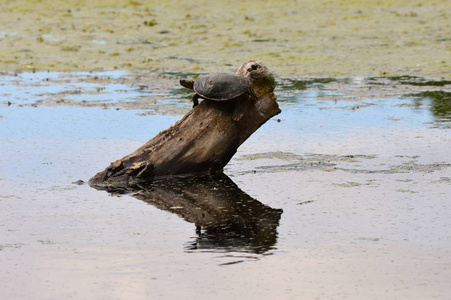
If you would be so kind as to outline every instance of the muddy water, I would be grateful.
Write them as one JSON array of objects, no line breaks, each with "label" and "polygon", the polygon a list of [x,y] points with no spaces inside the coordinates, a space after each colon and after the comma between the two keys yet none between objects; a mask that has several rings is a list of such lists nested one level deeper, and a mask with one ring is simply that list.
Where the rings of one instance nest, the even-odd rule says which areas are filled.
[{"label": "muddy water", "polygon": [[[225,170],[227,177],[218,183],[196,181],[185,187],[176,182],[126,195],[95,190],[77,180],[86,181],[113,161],[131,152],[177,120],[190,109],[189,94],[175,83],[182,74],[157,74],[118,71],[69,73],[47,72],[5,74],[0,77],[0,151],[2,159],[0,170],[0,228],[0,295],[6,299],[123,299],[184,299],[193,297],[203,299],[269,299],[318,298],[377,299],[384,298],[413,299],[446,298],[450,291],[451,249],[449,197],[451,191],[450,130],[451,118],[450,81],[430,81],[420,77],[388,77],[298,80],[278,78],[277,94],[282,113],[269,121],[242,145]],[[171,199],[172,205],[164,206],[158,199]]]}]

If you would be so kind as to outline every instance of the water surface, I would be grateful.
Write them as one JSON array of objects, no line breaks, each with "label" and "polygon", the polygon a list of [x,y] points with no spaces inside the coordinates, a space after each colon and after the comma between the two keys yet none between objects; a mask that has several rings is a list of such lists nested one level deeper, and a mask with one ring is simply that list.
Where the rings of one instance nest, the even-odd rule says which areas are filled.
[{"label": "water surface", "polygon": [[198,180],[186,186],[177,182],[158,183],[130,194],[109,193],[73,183],[79,180],[86,181],[113,161],[133,151],[190,110],[190,93],[176,85],[179,74],[159,76],[119,72],[93,73],[35,73],[3,74],[0,78],[0,152],[2,159],[0,170],[0,226],[1,296],[6,299],[89,299],[108,298],[147,299],[151,298],[182,299],[193,297],[203,299],[346,298],[356,299],[389,298],[414,299],[445,298],[450,292],[451,249],[449,197],[451,180],[450,143],[451,102],[449,82],[428,81],[421,78],[398,78],[278,79],[277,96],[282,113],[270,120],[245,142],[225,169],[226,177],[214,181]]}]

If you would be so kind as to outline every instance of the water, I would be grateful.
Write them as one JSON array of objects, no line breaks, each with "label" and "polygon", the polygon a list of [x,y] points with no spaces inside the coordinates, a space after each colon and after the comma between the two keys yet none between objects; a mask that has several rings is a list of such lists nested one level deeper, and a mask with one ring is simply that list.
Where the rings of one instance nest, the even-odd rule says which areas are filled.
[{"label": "water", "polygon": [[131,152],[172,124],[190,109],[190,94],[177,86],[177,74],[154,78],[122,72],[84,73],[51,73],[3,74],[0,78],[0,207],[0,226],[1,296],[6,299],[96,299],[100,298],[155,299],[216,298],[220,299],[363,298],[445,298],[450,289],[451,252],[449,196],[451,180],[450,143],[450,84],[429,83],[421,78],[279,79],[276,92],[282,113],[269,121],[245,142],[225,169],[226,177],[214,181],[200,180],[188,183],[162,182],[127,195],[100,191],[73,182],[87,180],[115,160]]}]

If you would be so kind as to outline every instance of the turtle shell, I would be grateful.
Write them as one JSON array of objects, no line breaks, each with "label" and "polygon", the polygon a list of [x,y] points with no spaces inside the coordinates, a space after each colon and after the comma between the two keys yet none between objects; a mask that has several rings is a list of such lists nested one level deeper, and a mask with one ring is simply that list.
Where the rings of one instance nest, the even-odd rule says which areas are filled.
[{"label": "turtle shell", "polygon": [[250,83],[247,77],[235,75],[224,73],[214,73],[208,75],[200,76],[194,83],[194,88],[195,92],[205,99],[216,101],[225,101],[233,99],[238,97],[242,95],[246,92],[250,85]]}]

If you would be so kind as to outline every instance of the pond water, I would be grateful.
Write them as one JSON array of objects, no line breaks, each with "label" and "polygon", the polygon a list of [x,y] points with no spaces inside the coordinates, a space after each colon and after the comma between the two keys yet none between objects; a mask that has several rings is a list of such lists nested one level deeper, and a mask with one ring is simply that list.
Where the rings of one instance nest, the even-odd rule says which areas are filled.
[{"label": "pond water", "polygon": [[[99,191],[77,181],[86,181],[117,159],[129,154],[190,110],[190,93],[177,85],[177,78],[188,74],[145,75],[119,71],[95,73],[67,73],[49,72],[1,74],[0,79],[0,226],[1,296],[5,299],[188,299],[300,299],[324,298],[329,299],[418,299],[445,298],[451,290],[451,248],[449,196],[451,189],[451,83],[414,77],[313,79],[278,78],[276,92],[282,113],[267,122],[245,142],[224,170],[226,176],[216,182],[196,180],[188,184],[168,182],[126,195]],[[210,224],[200,224],[198,213],[212,217]],[[168,206],[162,205],[158,197],[168,197],[175,202]],[[201,199],[213,197],[218,204],[212,208]],[[187,198],[192,191],[197,191],[196,206]]]}]

